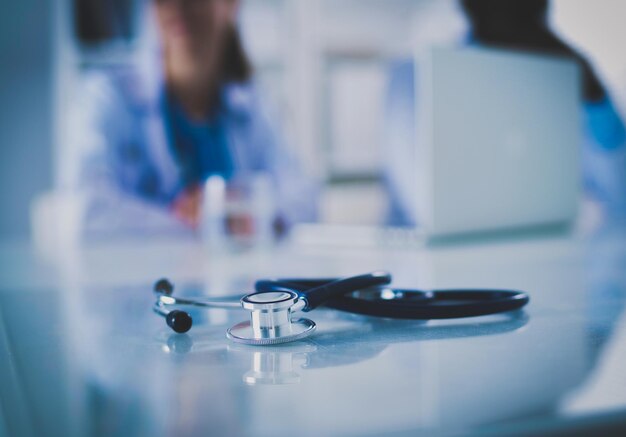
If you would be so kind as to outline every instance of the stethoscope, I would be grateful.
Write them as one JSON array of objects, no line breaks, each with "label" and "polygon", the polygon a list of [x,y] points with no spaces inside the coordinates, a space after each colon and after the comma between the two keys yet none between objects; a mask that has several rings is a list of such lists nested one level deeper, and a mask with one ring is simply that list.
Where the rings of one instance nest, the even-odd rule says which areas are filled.
[{"label": "stethoscope", "polygon": [[272,345],[300,340],[312,334],[317,326],[311,319],[292,317],[293,313],[311,311],[321,305],[356,314],[395,319],[443,319],[480,316],[516,310],[527,304],[530,298],[526,292],[511,290],[491,290],[459,289],[427,291],[390,288],[391,275],[385,272],[375,272],[341,279],[294,279],[260,280],[256,282],[254,294],[209,298],[201,300],[173,297],[174,285],[166,279],[158,280],[153,289],[157,298],[153,310],[166,318],[166,324],[178,333],[188,332],[193,323],[190,314],[177,308],[188,306],[205,308],[242,309],[250,311],[250,320],[236,324],[227,330],[226,337],[235,342],[250,345]]}]

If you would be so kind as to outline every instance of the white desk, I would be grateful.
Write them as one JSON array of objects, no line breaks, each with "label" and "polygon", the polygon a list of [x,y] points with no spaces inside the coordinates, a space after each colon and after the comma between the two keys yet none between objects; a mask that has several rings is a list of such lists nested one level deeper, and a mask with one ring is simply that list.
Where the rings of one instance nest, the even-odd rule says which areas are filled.
[{"label": "white desk", "polygon": [[[26,244],[2,244],[0,276],[0,435],[177,435],[311,435],[493,435],[534,434],[547,430],[615,431],[626,426],[626,231],[613,229],[587,239],[558,237],[442,247],[431,249],[368,249],[283,247],[275,252],[209,260],[200,246],[187,242],[109,243],[59,255],[56,266],[38,258]],[[225,329],[247,315],[216,310],[204,314],[187,335],[173,335],[162,319],[151,312],[151,282],[166,275],[179,284],[179,293],[246,291],[255,278],[266,276],[341,276],[383,269],[391,271],[397,285],[416,288],[483,287],[523,289],[531,294],[531,303],[523,313],[443,322],[388,321],[354,316],[324,309],[310,313],[319,329],[309,340],[271,348],[237,346],[225,340]]]}]

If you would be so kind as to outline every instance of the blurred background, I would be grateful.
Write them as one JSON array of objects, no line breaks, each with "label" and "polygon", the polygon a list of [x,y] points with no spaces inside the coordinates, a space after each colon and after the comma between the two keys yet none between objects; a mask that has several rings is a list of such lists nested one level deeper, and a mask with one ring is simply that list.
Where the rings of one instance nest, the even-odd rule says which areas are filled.
[{"label": "blurred background", "polygon": [[[390,66],[399,59],[412,58],[418,51],[435,46],[459,47],[468,41],[469,23],[458,1],[452,0],[243,0],[236,18],[245,48],[253,65],[260,97],[290,154],[294,156],[303,172],[318,184],[316,220],[323,223],[352,224],[385,224],[390,201],[384,179],[386,105],[389,91]],[[44,214],[44,221],[54,220],[41,203],[42,194],[64,190],[79,163],[67,146],[74,141],[76,103],[83,91],[79,84],[94,71],[111,71],[137,61],[158,39],[149,10],[153,2],[141,0],[24,0],[5,4],[0,19],[0,47],[3,63],[0,73],[1,202],[0,231],[3,237],[27,236],[38,219],[33,214]],[[626,117],[626,58],[624,54],[626,5],[622,0],[552,0],[549,6],[548,23],[558,36],[587,60],[610,96],[621,120]]]},{"label": "blurred background", "polygon": [[[282,363],[304,384],[278,388],[287,412],[306,388],[310,401],[330,410],[326,381],[337,381],[338,404],[359,410],[361,428],[390,419],[393,426],[459,427],[468,424],[518,425],[527,420],[564,415],[571,418],[623,407],[624,319],[624,236],[626,214],[626,0],[21,0],[2,3],[0,18],[0,266],[0,352],[0,399],[10,400],[0,412],[0,431],[22,421],[26,429],[55,430],[76,422],[78,430],[156,429],[149,434],[192,432],[206,423],[271,431],[283,423],[267,412],[267,387],[252,392],[240,384],[257,363]],[[151,312],[147,284],[162,275],[176,280],[182,295],[219,294],[247,289],[257,277],[338,276],[376,269],[392,270],[397,287],[441,288],[482,287],[530,290],[533,301],[527,317],[423,325],[379,323],[329,313],[313,350],[245,351],[224,345],[224,328],[240,318],[220,313],[194,316],[204,327],[178,344],[192,352],[185,360],[164,322]],[[478,244],[429,251],[396,250],[423,244],[423,230],[437,236],[474,235]],[[366,408],[387,381],[379,375],[395,375],[387,389],[405,410]],[[292,230],[293,250],[247,251],[239,249],[278,247],[267,242]],[[581,240],[576,232],[615,219],[620,227]],[[491,230],[523,243],[489,245]],[[91,251],[71,250],[84,239],[106,244]],[[573,239],[552,239],[553,225],[576,235]],[[206,415],[216,389],[224,402]],[[30,238],[35,244],[36,260],[23,248]],[[480,374],[496,377],[492,390]],[[342,432],[334,420],[320,424]],[[545,245],[531,239],[548,235]]]}]

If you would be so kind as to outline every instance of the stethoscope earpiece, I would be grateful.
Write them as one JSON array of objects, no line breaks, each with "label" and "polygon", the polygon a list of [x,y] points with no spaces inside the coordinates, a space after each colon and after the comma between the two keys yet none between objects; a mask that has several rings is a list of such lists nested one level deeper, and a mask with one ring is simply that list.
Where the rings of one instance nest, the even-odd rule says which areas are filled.
[{"label": "stethoscope earpiece", "polygon": [[187,312],[179,310],[173,310],[168,312],[166,316],[166,322],[168,326],[172,328],[175,332],[180,333],[184,333],[189,331],[193,323],[192,318]]},{"label": "stethoscope earpiece", "polygon": [[166,278],[162,278],[155,283],[153,288],[155,293],[160,293],[166,295],[170,295],[173,293],[174,287],[172,283],[167,279]]},{"label": "stethoscope earpiece", "polygon": [[161,297],[165,296],[172,300],[171,296],[174,290],[173,284],[167,279],[164,278],[159,280],[154,284],[153,291],[158,297],[157,301],[154,307],[154,311],[164,316],[165,316],[166,324],[174,331],[179,334],[187,332],[191,329],[193,322],[192,317],[185,311],[175,309],[168,311],[164,308],[167,303],[162,301]]}]

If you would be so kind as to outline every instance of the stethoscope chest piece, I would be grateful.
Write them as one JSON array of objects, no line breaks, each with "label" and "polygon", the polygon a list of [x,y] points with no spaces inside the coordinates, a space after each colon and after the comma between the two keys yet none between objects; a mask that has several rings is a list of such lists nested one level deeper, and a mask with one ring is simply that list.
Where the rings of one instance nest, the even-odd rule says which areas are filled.
[{"label": "stethoscope chest piece", "polygon": [[235,342],[250,345],[270,345],[284,343],[302,339],[313,333],[316,327],[314,322],[306,318],[292,319],[292,311],[299,306],[300,297],[292,291],[286,290],[285,291],[263,292],[255,293],[245,296],[241,301],[242,307],[251,312],[251,319],[233,326],[227,330],[227,337]]}]

